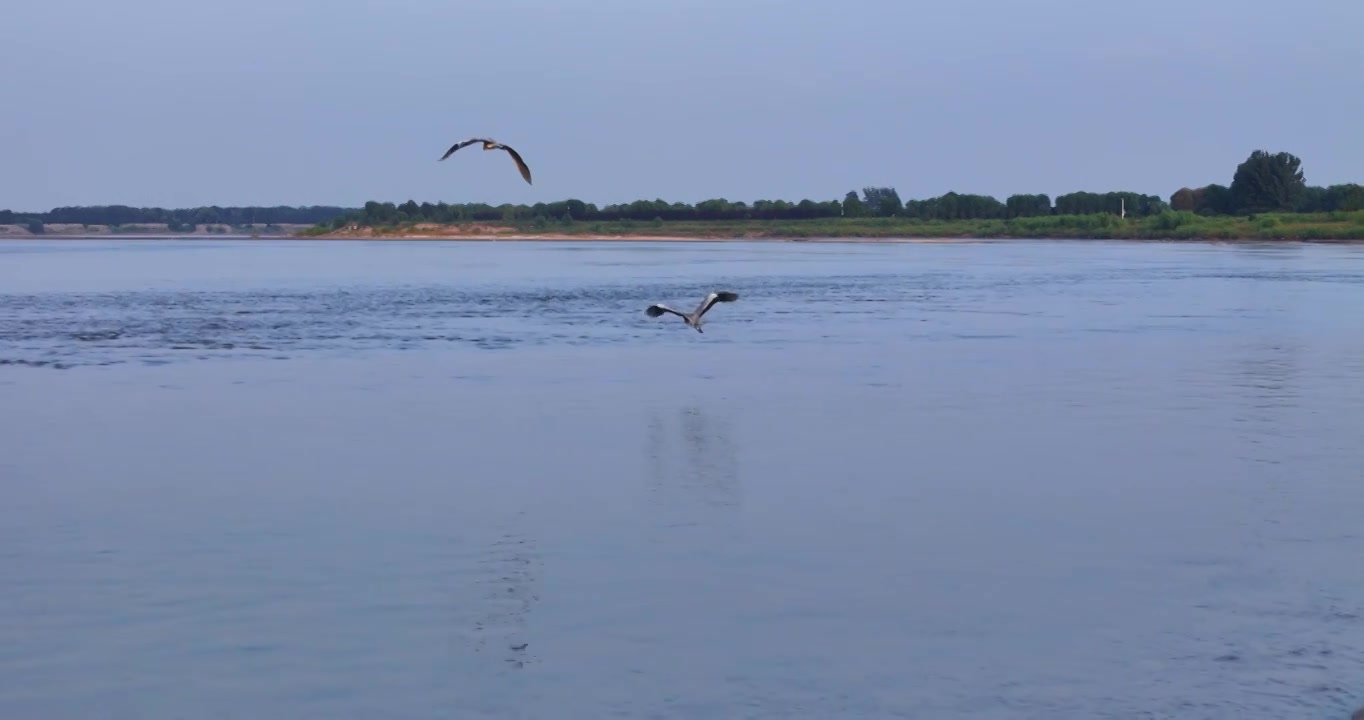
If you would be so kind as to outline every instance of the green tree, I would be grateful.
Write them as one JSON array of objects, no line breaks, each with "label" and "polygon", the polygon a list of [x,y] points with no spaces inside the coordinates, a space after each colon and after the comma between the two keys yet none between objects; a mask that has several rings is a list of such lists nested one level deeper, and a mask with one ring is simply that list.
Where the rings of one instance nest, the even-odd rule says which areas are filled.
[{"label": "green tree", "polygon": [[904,205],[894,187],[865,187],[863,190],[862,203],[866,212],[873,215],[888,217],[902,213]]},{"label": "green tree", "polygon": [[1364,186],[1352,183],[1322,187],[1310,186],[1305,188],[1294,208],[1296,212],[1315,212],[1352,211],[1364,209]]},{"label": "green tree", "polygon": [[1042,216],[1051,215],[1051,200],[1047,194],[1016,194],[1008,197],[1006,201],[1006,216],[1010,218]]},{"label": "green tree", "polygon": [[1233,205],[1238,212],[1258,212],[1291,211],[1305,191],[1306,185],[1299,158],[1285,151],[1273,154],[1263,150],[1256,150],[1236,168],[1230,188]]},{"label": "green tree", "polygon": [[1327,188],[1327,192],[1335,206],[1332,210],[1353,211],[1364,210],[1364,186],[1354,183],[1334,185]]},{"label": "green tree", "polygon": [[1193,211],[1201,215],[1224,215],[1234,212],[1232,196],[1228,187],[1218,184],[1211,184],[1194,190],[1194,206]]},{"label": "green tree", "polygon": [[569,199],[564,201],[565,207],[565,213],[572,218],[577,219],[588,219],[587,203],[577,199]]},{"label": "green tree", "polygon": [[842,204],[843,214],[848,217],[860,217],[865,215],[865,208],[863,203],[859,198],[856,191],[849,191],[846,195]]}]

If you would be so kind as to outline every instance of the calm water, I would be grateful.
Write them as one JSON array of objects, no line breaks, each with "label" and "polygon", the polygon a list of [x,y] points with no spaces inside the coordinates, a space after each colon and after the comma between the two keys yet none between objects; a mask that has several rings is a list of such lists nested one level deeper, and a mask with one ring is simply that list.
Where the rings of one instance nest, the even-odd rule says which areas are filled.
[{"label": "calm water", "polygon": [[[1345,718],[1364,695],[1364,247],[1020,242],[920,245],[216,242],[0,242],[0,717],[39,718]],[[717,286],[743,296],[712,311],[704,335],[642,311],[653,300],[688,308]]]}]

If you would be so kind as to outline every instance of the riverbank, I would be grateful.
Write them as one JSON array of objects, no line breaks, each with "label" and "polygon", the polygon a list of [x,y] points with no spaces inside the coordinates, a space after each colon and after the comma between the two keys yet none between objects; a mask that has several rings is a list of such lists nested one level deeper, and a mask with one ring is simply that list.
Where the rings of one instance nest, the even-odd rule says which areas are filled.
[{"label": "riverbank", "polygon": [[909,218],[837,218],[802,220],[687,221],[517,222],[406,223],[386,226],[348,225],[337,228],[320,226],[303,231],[296,236],[323,239],[387,239],[625,241],[708,241],[937,242],[961,240],[1064,239],[1196,240],[1251,241],[1364,241],[1364,211],[1311,214],[1266,214],[1254,216],[1202,216],[1185,212],[1170,212],[1142,218],[1123,218],[1109,214],[1025,217],[1002,220],[927,221]]},{"label": "riverbank", "polygon": [[657,241],[664,242],[951,242],[975,240],[979,238],[960,237],[950,238],[924,237],[865,236],[854,235],[819,237],[794,237],[776,233],[747,230],[729,230],[693,227],[699,223],[687,223],[688,227],[673,227],[681,223],[665,224],[662,228],[620,229],[614,232],[596,232],[577,227],[571,232],[557,231],[547,232],[524,228],[513,224],[490,224],[484,223],[448,224],[419,223],[389,228],[356,227],[326,232],[300,233],[300,239],[347,240],[384,239],[413,240],[506,241],[625,242]]},{"label": "riverbank", "polygon": [[184,239],[188,238],[249,239],[515,241],[626,242],[658,241],[677,242],[779,242],[910,243],[999,241],[1019,239],[1198,241],[1247,242],[1283,241],[1347,243],[1364,242],[1364,211],[1309,214],[1266,214],[1254,216],[1202,216],[1181,211],[1140,218],[1123,218],[1110,214],[1023,217],[1004,220],[927,221],[910,218],[829,218],[805,220],[675,221],[591,221],[569,222],[529,221],[440,223],[422,222],[377,226],[351,224],[340,227],[287,225],[244,227],[219,226],[173,231],[164,225],[119,226],[47,225],[39,235],[17,225],[0,226],[0,239],[49,240],[98,239]]},{"label": "riverbank", "polygon": [[173,230],[167,223],[142,223],[119,225],[68,223],[47,223],[42,226],[42,232],[34,233],[27,225],[13,224],[0,224],[0,238],[37,239],[128,238],[164,237],[168,238],[191,237],[206,237],[223,238],[246,237],[278,238],[294,236],[313,227],[306,224],[253,224],[236,226],[219,223],[201,224],[188,229],[183,227]]}]

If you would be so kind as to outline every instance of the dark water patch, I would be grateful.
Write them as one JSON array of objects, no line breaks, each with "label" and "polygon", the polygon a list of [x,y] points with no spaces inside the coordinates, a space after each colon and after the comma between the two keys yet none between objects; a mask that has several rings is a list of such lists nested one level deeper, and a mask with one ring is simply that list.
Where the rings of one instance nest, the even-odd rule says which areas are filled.
[{"label": "dark water patch", "polygon": [[497,350],[522,345],[617,343],[663,339],[678,328],[643,316],[643,307],[658,300],[689,310],[710,287],[742,287],[743,306],[737,311],[726,305],[712,311],[708,321],[718,326],[739,329],[759,322],[758,314],[811,314],[800,305],[818,304],[820,314],[885,317],[883,310],[858,310],[849,302],[880,305],[922,301],[920,291],[887,291],[873,279],[853,276],[833,279],[787,278],[731,279],[710,284],[598,285],[570,288],[463,290],[444,287],[346,288],[300,292],[221,291],[217,292],[133,291],[118,293],[52,293],[5,296],[8,312],[0,316],[0,347],[22,359],[33,353],[60,353],[67,366],[126,360],[126,355],[148,350],[191,351],[349,350],[418,348],[431,343],[457,343],[480,349]]},{"label": "dark water patch", "polygon": [[45,367],[55,369],[68,369],[73,366],[59,361],[18,359],[10,358],[0,358],[0,366],[9,365],[16,366],[39,367]]},{"label": "dark water patch", "polygon": [[1312,271],[1281,271],[1239,272],[1191,272],[1188,277],[1193,279],[1246,280],[1256,282],[1293,282],[1314,284],[1323,283],[1354,285],[1364,284],[1364,276],[1360,272]]},{"label": "dark water patch", "polygon": [[[926,319],[912,315],[976,314],[1036,322],[1057,318],[1060,312],[999,306],[1017,292],[1071,293],[1080,285],[1107,286],[1198,278],[1197,274],[1169,268],[1096,269],[1083,273],[1035,269],[1021,273],[927,270],[887,267],[863,273],[720,275],[704,282],[660,281],[648,283],[602,282],[565,287],[502,287],[475,281],[465,288],[435,285],[333,287],[312,290],[61,292],[3,295],[5,312],[0,313],[0,348],[19,360],[38,362],[33,354],[58,353],[67,367],[121,361],[118,357],[139,349],[291,351],[417,348],[429,343],[464,344],[476,349],[503,349],[521,345],[657,342],[668,338],[666,323],[643,319],[642,307],[659,300],[688,310],[710,288],[729,287],[741,290],[742,308],[719,307],[710,320],[736,329],[772,326],[771,318],[818,318],[820,322],[846,324],[848,316],[893,323]],[[1130,300],[1098,297],[1090,300],[1112,308]],[[1132,332],[1144,329],[1117,325],[1095,332]],[[1229,310],[1251,320],[1255,308]],[[584,328],[591,332],[566,333],[566,327]],[[771,338],[751,337],[752,342],[771,343]],[[1008,336],[1014,333],[961,333]]]}]

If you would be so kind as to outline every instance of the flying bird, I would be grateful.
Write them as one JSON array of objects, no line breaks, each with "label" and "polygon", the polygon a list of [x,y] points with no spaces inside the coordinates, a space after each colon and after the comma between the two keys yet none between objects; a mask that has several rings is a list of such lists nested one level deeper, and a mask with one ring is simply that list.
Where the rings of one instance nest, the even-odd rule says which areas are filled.
[{"label": "flying bird", "polygon": [[451,146],[439,160],[443,161],[459,149],[472,144],[481,142],[485,151],[498,149],[505,150],[514,160],[521,175],[528,184],[532,184],[530,170],[520,156],[513,148],[490,139],[478,138],[474,138],[459,142]]},{"label": "flying bird", "polygon": [[710,292],[701,302],[691,314],[685,314],[660,303],[653,304],[646,309],[646,313],[649,317],[656,318],[665,313],[672,313],[682,318],[686,325],[695,329],[698,333],[702,333],[702,316],[718,302],[731,302],[738,299],[738,294],[728,291]]}]

